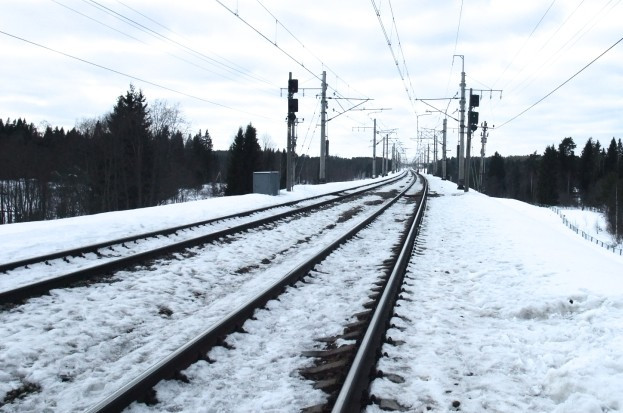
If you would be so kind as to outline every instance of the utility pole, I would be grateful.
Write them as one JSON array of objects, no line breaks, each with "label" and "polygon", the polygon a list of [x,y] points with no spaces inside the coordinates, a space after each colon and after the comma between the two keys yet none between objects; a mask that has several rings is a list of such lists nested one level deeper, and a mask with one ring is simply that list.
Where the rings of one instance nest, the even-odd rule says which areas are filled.
[{"label": "utility pole", "polygon": [[295,128],[296,116],[295,114],[298,110],[298,99],[293,98],[294,93],[298,93],[298,79],[292,79],[292,73],[289,71],[288,90],[288,104],[287,127],[287,145],[286,180],[286,187],[287,191],[291,192],[293,188],[294,172],[294,149],[296,145]]},{"label": "utility pole", "polygon": [[387,175],[389,172],[389,149],[389,134],[386,134],[386,159],[385,174]]},{"label": "utility pole", "polygon": [[427,168],[426,166],[427,172],[428,173],[430,173],[430,170],[428,169],[430,165],[430,144],[427,144],[427,153],[426,162]]},{"label": "utility pole", "polygon": [[319,164],[320,162],[319,175],[319,183],[326,183],[326,155],[327,151],[326,132],[326,111],[327,107],[326,92],[327,88],[326,79],[326,71],[322,71],[322,83],[321,87],[322,91],[321,98],[321,125],[320,132],[321,136],[320,143],[320,157]]},{"label": "utility pole", "polygon": [[377,141],[377,136],[387,132],[394,133],[395,129],[387,130],[377,130],[377,122],[376,117],[373,121],[373,127],[361,126],[353,127],[353,130],[373,129],[372,150],[373,151],[372,158],[372,178],[376,178],[378,176],[377,172],[377,145],[380,143],[382,144],[382,152],[383,156],[381,164],[381,169],[380,174],[383,175],[385,166],[384,160],[386,152],[385,146],[385,142],[384,138],[381,138],[381,142]]},{"label": "utility pole", "polygon": [[395,168],[396,164],[395,160],[396,156],[396,152],[395,143],[393,143],[392,146],[392,173],[395,172]]},{"label": "utility pole", "polygon": [[442,134],[443,132],[442,149],[442,180],[445,180],[447,176],[446,165],[446,138],[447,124],[447,120],[445,117],[443,120],[443,129]]},{"label": "utility pole", "polygon": [[381,172],[381,176],[384,176],[385,174],[385,137],[381,137],[382,153]]},{"label": "utility pole", "polygon": [[372,169],[372,178],[376,178],[376,133],[377,135],[376,126],[376,118],[374,119],[373,134],[373,148]]},{"label": "utility pole", "polygon": [[385,176],[387,172],[387,167],[386,158],[387,154],[386,149],[386,143],[388,135],[386,134],[382,141],[382,156],[383,154],[382,163],[382,176]]},{"label": "utility pole", "polygon": [[436,175],[437,173],[437,142],[436,131],[434,131],[433,134],[433,175],[437,176]]},{"label": "utility pole", "polygon": [[465,82],[464,59],[464,55],[454,55],[462,58],[462,63],[461,82],[460,85],[461,89],[460,106],[460,128],[459,151],[458,158],[459,168],[458,175],[457,189],[464,189],[464,158],[463,160],[465,143],[464,141],[465,131],[465,88],[466,84]]},{"label": "utility pole", "polygon": [[484,184],[485,162],[485,148],[487,140],[488,134],[487,130],[488,128],[487,123],[488,122],[484,121],[481,126],[482,127],[481,138],[481,151],[480,176],[480,180],[479,191],[482,192],[484,188]]}]

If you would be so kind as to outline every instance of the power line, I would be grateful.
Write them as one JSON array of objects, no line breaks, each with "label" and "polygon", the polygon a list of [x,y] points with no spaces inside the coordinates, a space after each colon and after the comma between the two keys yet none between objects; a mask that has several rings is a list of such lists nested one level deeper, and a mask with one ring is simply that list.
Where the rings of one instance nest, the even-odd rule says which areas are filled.
[{"label": "power line", "polygon": [[[543,43],[539,49],[535,54],[535,55],[541,52],[547,45],[566,24],[573,16],[581,6],[586,0],[581,0],[580,2],[573,11],[558,27],[547,40]],[[522,68],[515,77],[517,78],[526,68],[530,62],[529,60]],[[503,87],[505,90],[508,86],[514,79],[510,79]],[[514,89],[515,91],[525,80],[518,84]]]},{"label": "power line", "polygon": [[463,4],[464,4],[463,0],[461,0],[461,4],[459,13],[459,17],[456,34],[453,55],[457,53],[456,52],[458,41],[461,23],[462,17]]},{"label": "power line", "polygon": [[0,34],[13,38],[49,51],[87,64],[119,75],[151,85],[174,93],[217,106],[243,113],[268,119],[267,117],[236,109],[229,106],[212,101],[171,88],[145,79],[119,71],[69,54],[52,48],[26,39],[0,30]]},{"label": "power line", "polygon": [[407,78],[409,82],[409,85],[413,93],[415,99],[415,93],[414,89],[408,69],[404,53],[397,26],[391,2],[391,0],[388,0],[394,28],[396,32],[396,36],[398,43],[401,56],[402,56],[403,64]]},{"label": "power line", "polygon": [[407,84],[404,76],[400,68],[400,65],[397,58],[393,48],[385,26],[382,21],[380,11],[376,4],[374,0],[371,0],[374,9],[376,14],[387,44],[389,48],[397,70],[400,77],[402,81],[406,91],[408,99],[412,106],[415,114],[417,111],[415,110],[414,97],[412,97]]},{"label": "power line", "polygon": [[147,43],[129,34],[115,28],[83,13],[56,0],[50,0],[53,2],[60,6],[61,6],[67,9],[92,21],[129,38],[139,42],[147,45]]},{"label": "power line", "polygon": [[[81,16],[107,28],[134,40],[147,46],[149,46],[149,43],[120,30],[117,29],[90,16],[79,11],[60,2],[56,0],[50,0],[53,2]],[[196,63],[184,58],[169,52],[165,52],[170,56],[183,62],[208,72],[222,77],[229,80],[234,81],[234,79],[223,74],[209,69]],[[116,15],[115,17],[119,19]]]},{"label": "power line", "polygon": [[[461,4],[459,12],[459,16],[457,25],[457,29],[455,39],[454,49],[452,55],[452,56],[456,55],[457,48],[460,29],[462,18],[463,4],[463,0],[461,0]],[[448,93],[449,86],[453,71],[454,61],[453,57],[451,64],[451,66],[445,90],[444,95],[447,95]],[[437,118],[437,122],[441,122],[441,114],[438,114]]]},{"label": "power line", "polygon": [[[269,10],[260,0],[256,0],[259,5],[275,20],[276,24],[280,26],[295,40],[300,44],[303,49],[304,49],[321,64],[323,68],[324,68],[333,74],[337,79],[342,80],[350,88],[352,87],[333,70],[320,58],[316,55],[299,39]],[[337,93],[339,95],[343,97],[336,89],[328,85],[330,89]],[[366,96],[362,93],[357,91],[353,88],[359,95]]]},{"label": "power line", "polygon": [[[597,20],[598,16],[603,13],[608,5],[615,0],[609,0],[602,8],[567,40],[556,52],[549,54],[549,58],[542,63],[533,73],[513,88],[510,93],[519,93],[531,85],[542,71],[543,68],[557,60],[561,52],[572,42],[574,42],[568,47],[573,47],[577,42],[597,24],[599,20]],[[622,0],[618,0],[617,3],[612,6],[611,9],[617,6]],[[592,25],[585,31],[586,27],[592,23]],[[525,85],[521,87],[524,83]]]},{"label": "power line", "polygon": [[[268,81],[252,74],[247,70],[241,67],[239,68],[233,67],[238,65],[225,63],[218,60],[188,46],[148,27],[135,20],[120,13],[106,6],[95,0],[81,0],[85,3],[100,10],[105,13],[145,33],[162,41],[171,43],[183,49],[188,53],[212,65],[232,74],[236,73],[267,84],[274,87],[276,86]],[[219,56],[219,59],[224,60]]]},{"label": "power line", "polygon": [[[214,55],[219,59],[241,69],[244,72],[250,77],[254,79],[262,82],[268,84],[273,87],[277,87],[269,81],[264,79],[257,75],[253,75],[251,71],[244,67],[218,54],[211,51],[210,54]],[[131,7],[120,0],[116,1],[141,16],[146,19],[163,28],[169,32],[180,37],[184,38],[184,36],[178,33],[152,18],[136,9]]]},{"label": "power line", "polygon": [[509,68],[514,62],[517,57],[521,52],[525,46],[537,29],[556,1],[557,0],[553,0],[549,6],[538,22],[532,30],[528,37],[524,42],[513,58],[508,64],[498,79],[494,82],[494,86],[502,78]]},{"label": "power line", "polygon": [[562,83],[557,87],[542,98],[517,115],[501,124],[495,129],[498,129],[516,119],[534,107],[541,102],[554,93],[578,75],[604,55],[612,49],[618,44],[623,41],[623,38],[621,38],[612,45],[598,56],[577,72],[569,78]]},{"label": "power line", "polygon": [[[312,71],[302,62],[298,60],[266,35],[242,17],[240,15],[236,9],[236,12],[219,0],[214,0],[242,22],[248,27],[274,46],[290,59],[318,80],[323,81],[317,74]],[[321,59],[316,56],[289,30],[276,18],[274,14],[269,11],[259,0],[256,0],[265,11],[275,20],[277,24],[284,28],[298,43],[325,67],[334,74],[337,78],[341,79],[338,75],[325,64]],[[343,96],[337,89],[329,85],[328,85],[330,89],[334,91],[334,93],[340,96]]]},{"label": "power line", "polygon": [[119,0],[117,0],[118,3],[138,14],[144,18],[163,28],[168,31],[172,33],[174,33],[172,30],[160,23],[146,15],[135,9],[123,2]]}]

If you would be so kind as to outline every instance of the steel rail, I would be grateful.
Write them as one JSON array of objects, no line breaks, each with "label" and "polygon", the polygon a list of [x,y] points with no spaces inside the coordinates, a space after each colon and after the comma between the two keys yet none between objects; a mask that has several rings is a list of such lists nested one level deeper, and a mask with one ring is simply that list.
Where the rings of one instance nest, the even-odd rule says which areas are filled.
[{"label": "steel rail", "polygon": [[51,290],[57,288],[62,288],[80,281],[86,281],[105,276],[119,270],[163,255],[210,242],[226,236],[241,232],[291,216],[309,211],[370,190],[387,184],[404,177],[404,173],[393,179],[340,197],[327,200],[311,205],[252,221],[228,228],[155,248],[128,256],[115,259],[51,278],[38,281],[8,290],[0,291],[0,306],[18,303],[28,299],[46,294]]},{"label": "steel rail", "polygon": [[[271,209],[290,206],[307,201],[328,196],[337,196],[332,201],[355,195],[364,191],[378,187],[395,181],[403,177],[405,173],[377,182],[356,186],[352,188],[346,189],[302,199],[233,214],[201,221],[143,233],[130,236],[89,245],[51,253],[39,256],[30,257],[10,262],[0,264],[0,273],[5,272],[21,267],[60,258],[72,256],[79,256],[85,253],[94,252],[100,249],[131,242],[141,239],[152,238],[161,235],[169,235],[182,230],[212,224],[212,223],[229,219],[248,216],[266,211]],[[355,192],[340,196],[339,194],[347,191],[360,190]]]},{"label": "steel rail", "polygon": [[378,208],[374,213],[323,248],[314,256],[300,263],[283,277],[264,291],[248,301],[223,319],[181,347],[164,359],[156,363],[144,372],[100,402],[88,409],[87,413],[104,413],[120,411],[135,401],[146,400],[153,391],[153,386],[164,379],[171,379],[179,377],[179,372],[197,361],[205,358],[208,351],[214,346],[222,342],[225,336],[241,328],[245,321],[252,317],[256,310],[263,307],[268,301],[280,295],[288,286],[293,285],[310,272],[313,268],[341,245],[367,226],[396,202],[414,185],[418,179],[414,179],[403,191],[386,204]]},{"label": "steel rail", "polygon": [[380,353],[385,333],[393,312],[394,305],[399,294],[406,270],[411,257],[414,244],[423,216],[426,205],[428,190],[428,184],[424,177],[424,189],[422,199],[419,204],[415,218],[397,261],[371,319],[370,323],[362,340],[343,384],[332,408],[332,413],[359,412],[366,401],[370,381],[373,376],[378,357]]}]

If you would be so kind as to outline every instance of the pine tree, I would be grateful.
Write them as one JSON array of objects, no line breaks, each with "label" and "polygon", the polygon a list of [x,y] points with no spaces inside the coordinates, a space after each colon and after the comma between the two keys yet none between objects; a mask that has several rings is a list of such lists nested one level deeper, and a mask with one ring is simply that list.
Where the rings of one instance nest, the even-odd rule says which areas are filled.
[{"label": "pine tree", "polygon": [[506,192],[505,181],[506,175],[504,158],[496,151],[489,161],[489,168],[487,171],[487,194],[493,196],[505,196]]},{"label": "pine tree", "polygon": [[566,137],[561,142],[558,147],[559,162],[560,170],[560,186],[561,184],[560,192],[562,195],[562,199],[563,203],[570,203],[572,189],[574,185],[575,169],[575,158],[574,151],[576,145],[571,137]]},{"label": "pine tree", "polygon": [[117,187],[119,204],[118,209],[130,209],[148,206],[146,200],[150,190],[150,180],[152,156],[151,140],[149,131],[150,121],[148,114],[146,100],[141,90],[136,91],[132,84],[124,97],[120,95],[108,121],[108,126],[112,139],[118,142],[121,157],[119,166],[120,170],[116,172],[119,176],[119,183]]},{"label": "pine tree", "polygon": [[253,173],[259,170],[261,165],[262,153],[261,147],[257,138],[257,131],[250,123],[246,128],[244,135],[243,152],[243,193],[253,193]]},{"label": "pine tree", "polygon": [[612,138],[605,157],[604,164],[604,172],[606,175],[611,173],[615,173],[617,169],[617,165],[618,151],[616,139]]},{"label": "pine tree", "polygon": [[244,135],[241,127],[238,131],[234,139],[234,140],[229,149],[226,187],[225,194],[226,196],[235,195],[239,195],[244,193],[244,172],[243,168],[244,156]]},{"label": "pine tree", "polygon": [[547,147],[542,158],[539,173],[539,180],[537,188],[537,199],[539,203],[547,205],[556,205],[558,201],[558,157],[558,153],[553,145]]}]

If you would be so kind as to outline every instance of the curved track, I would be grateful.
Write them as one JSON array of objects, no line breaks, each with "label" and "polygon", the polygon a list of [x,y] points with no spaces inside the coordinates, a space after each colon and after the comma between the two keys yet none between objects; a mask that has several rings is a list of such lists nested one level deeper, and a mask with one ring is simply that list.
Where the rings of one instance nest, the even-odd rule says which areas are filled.
[{"label": "curved track", "polygon": [[298,215],[312,212],[356,198],[395,182],[405,176],[401,175],[378,183],[363,185],[346,190],[270,207],[250,211],[243,213],[160,230],[95,244],[20,260],[0,265],[0,297],[0,305],[14,304],[30,298],[46,294],[52,289],[67,287],[78,282],[83,282],[106,276],[122,269],[129,268],[147,261],[181,252],[189,248],[204,244]]},{"label": "curved track", "polygon": [[[289,289],[285,286],[296,282],[293,278],[280,285],[285,278],[310,270],[303,265],[311,255],[328,254],[331,246],[356,226],[365,226],[364,217],[371,213],[380,214],[379,205],[388,205],[388,196],[406,183],[397,181],[393,186],[339,205],[325,208],[322,214],[305,214],[231,236],[205,247],[193,247],[169,259],[153,261],[132,271],[122,271],[107,282],[56,291],[0,314],[1,334],[8,339],[0,345],[0,362],[12,388],[29,394],[24,401],[6,399],[7,405],[26,406],[39,403],[52,397],[59,400],[58,410],[67,410],[69,406],[80,411],[86,409],[85,401],[99,399],[133,376],[141,376],[147,366],[176,352],[187,340],[199,336],[201,324],[217,328],[225,316],[255,299],[270,286],[275,291]],[[389,218],[385,220],[399,226],[403,219]],[[54,372],[55,376],[43,379],[44,371]],[[223,261],[224,257],[236,255],[236,259]],[[224,330],[215,334],[223,338]],[[167,378],[176,373],[168,371]]]},{"label": "curved track", "polygon": [[[255,297],[215,325],[164,359],[88,411],[93,412],[108,412],[117,411],[138,400],[157,403],[158,398],[152,389],[160,380],[173,379],[186,383],[190,380],[185,374],[179,372],[198,360],[210,360],[207,355],[209,350],[216,345],[226,345],[225,337],[235,331],[242,331],[246,321],[253,317],[257,310],[266,305],[268,301],[281,295],[288,285],[293,285],[304,278],[334,250],[357,234],[393,205],[397,201],[405,196],[409,187],[387,204],[307,261],[294,269],[271,287]],[[327,410],[328,406],[335,402],[334,411],[354,411],[353,406],[365,405],[367,389],[380,344],[400,288],[402,279],[422,216],[425,205],[426,185],[421,195],[417,196],[417,209],[406,226],[407,232],[401,239],[402,247],[399,255],[391,264],[391,275],[375,290],[382,291],[373,302],[366,303],[370,315],[367,329],[359,329],[362,337],[357,339],[358,345],[346,345],[346,351],[338,351],[342,359],[353,360],[347,375],[342,373],[341,390],[338,395],[329,396],[328,404],[311,408],[310,411]],[[319,351],[307,355],[323,357]],[[341,364],[348,368],[349,362]]]}]

